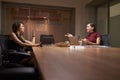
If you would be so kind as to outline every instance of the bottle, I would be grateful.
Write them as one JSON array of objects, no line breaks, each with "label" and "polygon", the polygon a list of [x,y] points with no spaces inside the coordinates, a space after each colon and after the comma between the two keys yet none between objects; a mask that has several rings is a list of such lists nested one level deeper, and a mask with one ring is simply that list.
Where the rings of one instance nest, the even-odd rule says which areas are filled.
[{"label": "bottle", "polygon": [[80,46],[84,45],[83,44],[82,40],[80,40],[79,43]]}]

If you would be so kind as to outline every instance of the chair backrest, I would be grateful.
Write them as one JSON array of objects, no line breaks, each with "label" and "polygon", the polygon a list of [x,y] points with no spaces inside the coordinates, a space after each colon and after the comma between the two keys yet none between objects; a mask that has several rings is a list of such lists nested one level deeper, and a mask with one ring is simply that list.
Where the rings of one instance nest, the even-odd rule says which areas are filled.
[{"label": "chair backrest", "polygon": [[109,37],[109,35],[107,34],[103,35],[101,35],[101,45],[108,46],[110,46]]},{"label": "chair backrest", "polygon": [[7,35],[0,35],[0,39],[1,51],[5,51],[4,50],[8,49],[8,44],[9,36]]},{"label": "chair backrest", "polygon": [[2,56],[1,45],[0,46],[0,68],[2,64]]},{"label": "chair backrest", "polygon": [[55,43],[54,36],[52,35],[47,35],[43,34],[41,35],[40,36],[40,40],[41,44],[54,44]]},{"label": "chair backrest", "polygon": [[7,49],[8,49],[8,44],[9,36],[7,35],[0,35],[0,67],[2,64],[2,52]]}]

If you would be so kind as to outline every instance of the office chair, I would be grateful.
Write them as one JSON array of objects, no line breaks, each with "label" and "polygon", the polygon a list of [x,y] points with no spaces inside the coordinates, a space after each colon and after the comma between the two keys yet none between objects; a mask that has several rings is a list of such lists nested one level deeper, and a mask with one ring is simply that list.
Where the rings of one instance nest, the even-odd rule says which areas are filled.
[{"label": "office chair", "polygon": [[43,34],[41,35],[40,36],[40,40],[41,44],[54,44],[55,43],[54,36],[52,35],[47,35]]},{"label": "office chair", "polygon": [[7,35],[0,35],[0,39],[1,51],[3,59],[3,63],[7,63],[5,62],[9,63],[7,62],[14,63],[18,63],[21,59],[30,57],[31,55],[27,53],[23,52],[19,52],[15,50],[11,49],[8,49],[8,47],[9,43],[8,45],[9,40],[9,36]]},{"label": "office chair", "polygon": [[18,64],[20,65],[16,64],[2,64],[3,61],[2,60],[1,47],[0,48],[0,80],[38,80],[38,74],[34,68],[32,67],[26,67],[22,65]]},{"label": "office chair", "polygon": [[101,35],[101,45],[106,46],[110,46],[109,37],[109,35],[107,34],[103,34],[105,35]]}]

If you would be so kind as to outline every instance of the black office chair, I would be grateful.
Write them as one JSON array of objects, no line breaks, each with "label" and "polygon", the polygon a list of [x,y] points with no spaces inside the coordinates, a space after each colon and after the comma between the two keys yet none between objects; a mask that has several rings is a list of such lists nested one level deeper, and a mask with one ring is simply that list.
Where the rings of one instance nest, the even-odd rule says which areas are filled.
[{"label": "black office chair", "polygon": [[40,40],[41,44],[54,44],[55,43],[54,36],[52,35],[47,35],[43,34],[41,35],[40,36]]},{"label": "black office chair", "polygon": [[101,45],[106,46],[110,46],[110,42],[109,39],[110,41],[110,36],[107,34],[103,35],[101,35]]},{"label": "black office chair", "polygon": [[7,35],[0,35],[0,42],[1,48],[3,59],[3,63],[7,63],[5,62],[9,63],[7,62],[14,63],[18,63],[21,59],[30,57],[31,55],[27,53],[23,52],[19,52],[15,50],[11,49],[8,49],[9,36]]},{"label": "black office chair", "polygon": [[2,64],[3,61],[2,60],[1,47],[0,48],[0,80],[38,80],[38,74],[34,68],[32,67],[26,67],[22,65],[18,64]]}]

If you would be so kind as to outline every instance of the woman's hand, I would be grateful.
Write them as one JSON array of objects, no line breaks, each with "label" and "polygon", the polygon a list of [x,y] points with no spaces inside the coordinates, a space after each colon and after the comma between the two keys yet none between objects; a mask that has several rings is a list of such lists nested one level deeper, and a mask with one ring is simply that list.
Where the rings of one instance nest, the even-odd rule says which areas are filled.
[{"label": "woman's hand", "polygon": [[34,44],[33,47],[37,47],[40,46],[40,43],[36,43],[38,44]]},{"label": "woman's hand", "polygon": [[86,44],[93,45],[100,45],[100,38],[97,38],[96,43],[89,41],[89,40],[85,38],[81,40],[83,41],[82,42]]},{"label": "woman's hand", "polygon": [[81,40],[83,41],[82,42],[86,44],[90,43],[89,42],[89,40],[85,38]]}]

